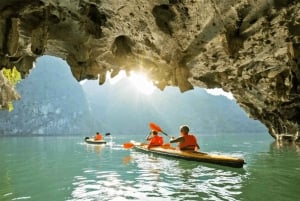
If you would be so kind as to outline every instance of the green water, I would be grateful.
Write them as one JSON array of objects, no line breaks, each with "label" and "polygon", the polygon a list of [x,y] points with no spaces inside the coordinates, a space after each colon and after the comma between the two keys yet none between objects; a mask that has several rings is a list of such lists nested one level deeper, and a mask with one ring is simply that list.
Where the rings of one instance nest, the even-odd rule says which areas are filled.
[{"label": "green water", "polygon": [[146,136],[128,135],[114,136],[109,144],[105,146],[86,145],[83,141],[83,137],[0,137],[0,200],[29,200],[46,201],[75,200],[144,200],[232,200],[255,200],[290,201],[299,200],[300,190],[300,147],[294,146],[286,146],[279,148],[267,134],[245,135],[227,135],[214,136],[198,136],[203,151],[243,157],[247,163],[242,169],[238,169],[208,164],[156,156],[137,152],[133,150],[124,150],[121,145],[131,139],[140,140]]}]

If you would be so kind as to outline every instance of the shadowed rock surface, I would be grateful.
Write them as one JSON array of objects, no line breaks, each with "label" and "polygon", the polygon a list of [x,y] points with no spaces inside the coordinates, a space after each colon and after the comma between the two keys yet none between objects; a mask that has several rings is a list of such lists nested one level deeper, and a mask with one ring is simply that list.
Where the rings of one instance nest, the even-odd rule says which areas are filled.
[{"label": "shadowed rock surface", "polygon": [[[159,88],[163,89],[167,86],[178,86],[182,92],[192,89],[196,86],[208,88],[220,87],[227,91],[232,92],[239,105],[255,119],[259,120],[268,127],[270,134],[274,137],[279,134],[295,134],[299,131],[300,115],[300,89],[299,85],[300,75],[300,0],[220,0],[166,0],[140,1],[136,0],[118,1],[80,0],[5,0],[0,2],[0,67],[11,68],[15,65],[25,79],[29,73],[33,62],[40,55],[51,55],[65,59],[71,67],[71,71],[77,80],[90,79],[99,79],[99,84],[104,84],[106,72],[111,70],[113,77],[122,69],[127,70],[146,71]],[[13,87],[8,84],[0,72],[0,85],[1,89],[0,106],[5,109],[7,102],[19,98]]]}]

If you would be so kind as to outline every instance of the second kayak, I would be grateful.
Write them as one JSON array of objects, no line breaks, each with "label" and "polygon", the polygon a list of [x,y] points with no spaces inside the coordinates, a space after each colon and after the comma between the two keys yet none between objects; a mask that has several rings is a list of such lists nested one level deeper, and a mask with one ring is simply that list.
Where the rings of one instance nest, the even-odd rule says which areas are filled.
[{"label": "second kayak", "polygon": [[84,138],[86,139],[84,139],[86,143],[91,144],[106,144],[106,141],[104,140],[95,140],[94,138],[86,137]]}]

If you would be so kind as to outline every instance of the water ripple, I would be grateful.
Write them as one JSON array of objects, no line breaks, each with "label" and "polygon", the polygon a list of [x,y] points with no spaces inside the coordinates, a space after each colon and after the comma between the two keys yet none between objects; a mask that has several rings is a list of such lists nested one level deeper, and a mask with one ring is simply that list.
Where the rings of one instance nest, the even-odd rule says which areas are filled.
[{"label": "water ripple", "polygon": [[[90,145],[81,142],[83,138],[50,137],[36,138],[0,138],[0,156],[1,160],[0,167],[0,200],[60,200],[81,201],[114,200],[118,201],[127,200],[141,200],[145,201],[166,200],[178,201],[185,200],[227,200],[231,201],[246,200],[262,200],[261,193],[264,200],[284,201],[297,200],[299,194],[300,168],[300,147],[294,146],[281,148],[273,144],[262,143],[255,138],[248,142],[243,138],[240,143],[230,143],[225,146],[205,147],[208,152],[241,156],[246,160],[247,164],[244,168],[238,169],[203,163],[170,158],[123,149],[122,144],[135,137],[122,136],[106,146]],[[240,145],[237,150],[232,150],[232,144]],[[214,138],[208,141],[213,142]]]},{"label": "water ripple", "polygon": [[214,166],[204,166],[198,163],[187,161],[162,158],[138,152],[132,151],[130,155],[130,161],[117,168],[115,167],[110,170],[84,169],[81,175],[74,177],[72,185],[74,189],[69,200],[200,200],[239,200],[235,197],[240,194],[243,179],[246,175],[238,171],[214,168]]}]

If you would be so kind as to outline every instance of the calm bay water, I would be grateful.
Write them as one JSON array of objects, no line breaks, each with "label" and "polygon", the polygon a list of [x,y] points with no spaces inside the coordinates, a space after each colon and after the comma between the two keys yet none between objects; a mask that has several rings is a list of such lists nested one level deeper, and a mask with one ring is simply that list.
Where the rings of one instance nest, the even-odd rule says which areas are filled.
[{"label": "calm bay water", "polygon": [[122,144],[132,139],[139,141],[146,136],[128,135],[113,136],[110,143],[106,146],[88,145],[82,142],[84,137],[71,137],[0,137],[0,200],[35,200],[39,201],[82,200],[182,200],[262,200],[288,201],[299,200],[300,190],[300,147],[294,146],[287,146],[281,147],[272,140],[267,134],[235,135],[224,134],[219,136],[211,135],[198,136],[202,151],[243,157],[247,163],[242,169],[238,169],[163,157],[123,149]]}]

